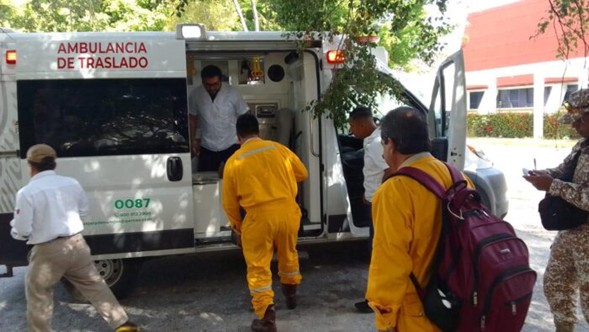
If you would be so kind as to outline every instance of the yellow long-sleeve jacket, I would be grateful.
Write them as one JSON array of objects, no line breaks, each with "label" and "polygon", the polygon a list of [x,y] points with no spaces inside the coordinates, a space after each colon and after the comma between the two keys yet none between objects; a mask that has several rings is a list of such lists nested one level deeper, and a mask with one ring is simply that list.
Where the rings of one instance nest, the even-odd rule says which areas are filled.
[{"label": "yellow long-sleeve jacket", "polygon": [[[426,285],[428,268],[432,261],[438,241],[442,223],[441,200],[415,180],[405,176],[396,176],[385,181],[376,192],[373,200],[372,209],[374,228],[373,251],[370,265],[366,298],[375,310],[377,330],[389,330],[396,329],[401,332],[412,331],[440,331],[424,317],[423,307],[409,276],[412,271],[421,285]],[[428,153],[423,153],[412,156],[400,166],[411,166],[426,172],[446,188],[452,184],[451,176],[445,165]],[[472,183],[467,179],[471,188]]]},{"label": "yellow long-sleeve jacket", "polygon": [[296,204],[296,197],[298,189],[297,183],[305,180],[308,176],[307,170],[297,155],[286,147],[276,142],[257,138],[253,138],[246,141],[228,160],[224,168],[223,177],[222,200],[223,207],[234,230],[239,234],[241,233],[241,224],[242,218],[239,211],[240,206],[247,211],[252,208],[260,208],[264,206],[269,208],[273,205],[278,207],[287,204]]}]

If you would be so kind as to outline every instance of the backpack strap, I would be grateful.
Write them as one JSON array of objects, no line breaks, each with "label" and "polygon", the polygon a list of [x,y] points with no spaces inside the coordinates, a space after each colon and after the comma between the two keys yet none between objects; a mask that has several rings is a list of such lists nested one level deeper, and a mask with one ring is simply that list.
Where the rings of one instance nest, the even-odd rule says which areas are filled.
[{"label": "backpack strap", "polygon": [[479,202],[481,202],[481,198],[479,193],[474,188],[468,188],[468,183],[463,173],[453,166],[445,162],[444,162],[450,173],[453,181],[453,185],[446,191],[447,197],[446,195],[447,200],[452,201],[448,206],[449,211],[460,219],[463,219],[462,213],[460,212],[460,208],[466,200],[473,197]]},{"label": "backpack strap", "polygon": [[449,171],[454,184],[455,183],[459,181],[463,181],[465,180],[463,174],[455,167],[445,162],[443,162],[449,170]]},{"label": "backpack strap", "polygon": [[[443,199],[446,197],[446,189],[438,182],[431,176],[423,171],[417,168],[408,166],[398,169],[397,172],[392,176],[400,175],[404,175],[414,179],[436,195],[438,198]],[[453,176],[454,180],[454,174]]]},{"label": "backpack strap", "polygon": [[[398,169],[392,176],[402,175],[407,176],[417,181],[443,201],[447,196],[447,190],[430,175],[419,169],[409,166]],[[441,255],[440,252],[443,245],[443,235],[446,231],[445,230],[447,223],[447,215],[443,213],[442,216],[442,232],[440,236],[434,257],[433,263],[430,269],[434,274],[441,259]],[[425,297],[425,290],[419,283],[414,273],[412,271],[409,276],[416,290],[418,295],[422,301]],[[462,174],[454,167],[446,163],[444,163],[447,167],[454,183],[460,181],[464,181]]]}]

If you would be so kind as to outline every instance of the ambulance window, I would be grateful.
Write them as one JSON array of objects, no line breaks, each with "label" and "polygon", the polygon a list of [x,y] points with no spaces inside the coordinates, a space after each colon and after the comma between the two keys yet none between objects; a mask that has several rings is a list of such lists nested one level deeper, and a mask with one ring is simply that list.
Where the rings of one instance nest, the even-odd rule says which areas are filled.
[{"label": "ambulance window", "polygon": [[188,143],[186,86],[185,79],[103,79],[69,80],[45,80],[17,81],[18,98],[19,130],[22,158],[29,147],[34,144],[45,143],[55,148],[60,157],[176,153],[189,151]]}]

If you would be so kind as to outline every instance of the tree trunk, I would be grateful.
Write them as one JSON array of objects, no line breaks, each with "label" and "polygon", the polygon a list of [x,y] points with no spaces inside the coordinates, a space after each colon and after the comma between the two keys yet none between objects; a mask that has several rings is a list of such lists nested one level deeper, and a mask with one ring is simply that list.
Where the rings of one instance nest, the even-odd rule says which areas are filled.
[{"label": "tree trunk", "polygon": [[253,17],[255,29],[255,31],[260,31],[259,26],[259,21],[258,14],[256,6],[255,0],[250,0],[251,2],[252,9],[253,13]]},{"label": "tree trunk", "polygon": [[243,30],[244,31],[248,31],[248,29],[240,6],[238,2],[238,0],[233,0],[234,5],[241,22]]}]

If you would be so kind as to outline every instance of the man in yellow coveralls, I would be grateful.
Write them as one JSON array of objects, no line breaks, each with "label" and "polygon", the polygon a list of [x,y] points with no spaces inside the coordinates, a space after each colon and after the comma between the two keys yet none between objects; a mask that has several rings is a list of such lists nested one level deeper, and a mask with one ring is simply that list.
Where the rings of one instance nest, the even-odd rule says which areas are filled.
[{"label": "man in yellow coveralls", "polygon": [[[384,181],[377,190],[373,198],[372,210],[374,229],[373,250],[370,264],[366,297],[370,306],[375,311],[376,328],[380,331],[416,332],[440,331],[424,314],[423,306],[409,277],[412,271],[420,284],[426,285],[429,277],[428,270],[434,256],[440,234],[442,222],[441,202],[439,198],[414,179],[404,176],[396,176]],[[452,185],[451,176],[446,166],[430,154],[431,146],[426,117],[421,111],[408,107],[400,107],[386,114],[381,123],[381,139],[383,147],[383,156],[388,165],[395,171],[402,167],[409,166],[417,168],[430,175],[446,188]]]},{"label": "man in yellow coveralls", "polygon": [[[288,309],[296,308],[296,288],[302,278],[299,269],[298,253],[296,249],[297,237],[301,216],[301,212],[296,200],[298,188],[297,183],[306,179],[308,175],[306,168],[298,157],[286,147],[276,142],[260,139],[259,134],[259,123],[255,116],[247,113],[237,117],[236,128],[240,148],[228,160],[224,169],[222,199],[224,209],[238,238],[238,244],[241,243],[247,267],[247,278],[254,310],[259,319],[254,319],[251,326],[252,331],[276,331],[274,299],[270,266],[274,250],[278,255],[278,268],[282,291],[285,296]],[[240,207],[244,209],[246,214],[242,221]]]}]

